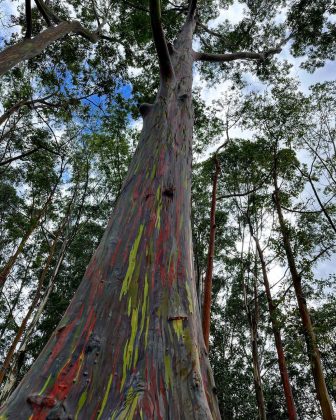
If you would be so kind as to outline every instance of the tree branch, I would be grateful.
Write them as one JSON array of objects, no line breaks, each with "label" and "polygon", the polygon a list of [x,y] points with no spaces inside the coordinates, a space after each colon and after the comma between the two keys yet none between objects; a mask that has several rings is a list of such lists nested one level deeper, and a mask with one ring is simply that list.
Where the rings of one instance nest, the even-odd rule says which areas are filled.
[{"label": "tree branch", "polygon": [[37,56],[52,43],[68,34],[73,33],[77,34],[87,39],[91,42],[96,43],[100,37],[96,32],[92,32],[83,27],[80,22],[76,21],[70,22],[61,22],[59,25],[50,27],[45,30],[32,39],[25,39],[11,46],[0,52],[0,76],[21,62]]},{"label": "tree branch", "polygon": [[37,4],[38,9],[46,21],[47,25],[50,26],[51,26],[51,22],[53,22],[57,24],[61,23],[62,21],[51,8],[48,7],[43,1],[44,0],[35,0],[36,6]]},{"label": "tree branch", "polygon": [[29,106],[28,107],[37,102],[45,103],[45,101],[55,95],[52,93],[42,98],[29,100],[30,99],[25,99],[18,102],[4,112],[0,117],[0,126],[14,113],[20,109],[25,106]]},{"label": "tree branch", "polygon": [[215,31],[212,30],[198,20],[197,19],[196,24],[197,26],[201,28],[206,32],[209,34],[221,39],[223,39],[223,36]]},{"label": "tree branch", "polygon": [[153,35],[155,45],[159,61],[160,71],[162,78],[166,80],[174,78],[174,71],[171,63],[170,56],[166,41],[161,22],[161,13],[160,0],[150,0],[150,16]]},{"label": "tree branch", "polygon": [[298,273],[301,275],[303,274],[304,270],[308,268],[312,265],[320,258],[326,253],[332,249],[333,249],[335,245],[333,244],[329,246],[320,251],[320,252],[311,259],[304,264],[306,266]]},{"label": "tree branch", "polygon": [[197,7],[197,0],[190,0],[189,3],[188,20],[190,20],[194,19],[196,13]]},{"label": "tree branch", "polygon": [[240,197],[246,196],[257,191],[262,188],[263,188],[264,185],[260,185],[250,190],[240,193],[234,193],[220,196],[219,198],[218,196],[218,200],[227,198]]},{"label": "tree branch", "polygon": [[318,210],[314,211],[313,210],[309,211],[310,210],[305,210],[291,209],[282,205],[281,204],[281,208],[285,210],[286,211],[295,213],[304,214],[318,214],[322,213],[322,210]]},{"label": "tree branch", "polygon": [[280,47],[269,50],[262,53],[248,52],[247,51],[243,52],[228,53],[220,54],[205,53],[199,52],[194,52],[194,56],[196,61],[220,62],[226,62],[233,61],[241,59],[250,60],[257,60],[264,61],[268,56],[276,54],[281,52],[281,48]]},{"label": "tree branch", "polygon": [[133,3],[126,0],[124,0],[124,3],[131,7],[141,11],[143,11],[147,13],[150,12],[148,11],[150,10],[145,7],[134,4]]},{"label": "tree branch", "polygon": [[23,159],[23,158],[28,156],[40,150],[40,148],[38,147],[31,150],[21,154],[22,155],[15,156],[6,160],[0,162],[0,166],[4,166],[11,163],[12,162],[16,160]]},{"label": "tree branch", "polygon": [[[246,51],[244,52],[227,53],[221,54],[217,54],[198,52],[194,52],[195,61],[223,62],[227,62],[241,59],[252,60],[256,60],[263,61],[270,56],[281,53],[283,47],[289,40],[293,38],[294,34],[292,32],[289,36],[284,39],[275,47],[260,53]],[[218,37],[221,35],[210,30],[204,25],[198,22],[197,24],[209,33]]]}]

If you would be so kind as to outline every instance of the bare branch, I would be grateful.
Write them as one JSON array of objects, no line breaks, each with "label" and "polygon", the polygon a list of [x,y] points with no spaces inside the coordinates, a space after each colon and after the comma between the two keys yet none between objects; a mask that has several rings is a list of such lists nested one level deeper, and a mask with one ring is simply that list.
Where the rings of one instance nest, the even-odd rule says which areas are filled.
[{"label": "bare branch", "polygon": [[32,15],[31,4],[31,0],[25,0],[25,4],[26,20],[26,24],[27,26],[26,31],[25,38],[30,39],[32,34]]},{"label": "bare branch", "polygon": [[80,22],[76,21],[70,22],[61,22],[59,25],[50,27],[45,30],[32,39],[25,39],[11,46],[0,52],[0,76],[12,68],[19,63],[34,57],[38,55],[52,43],[68,34],[73,33],[77,34],[85,38],[94,43],[98,41],[99,37],[96,32],[92,32],[83,27]]},{"label": "bare branch", "polygon": [[38,102],[45,103],[45,101],[55,95],[53,93],[41,98],[28,100],[30,99],[25,99],[18,102],[4,112],[0,117],[0,125],[1,125],[13,114],[21,109],[22,107],[26,106],[30,107],[33,103]]},{"label": "bare branch", "polygon": [[269,56],[281,52],[281,48],[274,48],[274,49],[266,51],[262,53],[248,52],[249,51],[241,52],[230,53],[220,54],[215,54],[209,53],[195,52],[194,55],[196,61],[220,62],[226,62],[233,61],[241,59],[248,60],[256,60],[263,61]]},{"label": "bare branch", "polygon": [[145,7],[134,4],[133,3],[126,0],[124,0],[124,3],[131,7],[141,11],[143,11],[147,13],[150,11]]},{"label": "bare branch", "polygon": [[307,210],[291,209],[286,207],[282,205],[281,204],[281,208],[285,210],[286,211],[295,213],[304,214],[318,214],[322,213],[322,210],[317,210],[315,211],[311,210]]},{"label": "bare branch", "polygon": [[171,63],[170,56],[166,41],[161,22],[161,13],[160,0],[150,0],[150,13],[151,23],[154,41],[159,61],[160,71],[162,78],[167,80],[174,78],[174,71]]},{"label": "bare branch", "polygon": [[[305,266],[300,272],[299,274],[302,275],[305,269],[309,268],[311,266],[320,258],[325,254],[329,252],[330,250],[334,249],[335,245],[333,244],[323,249],[311,259],[304,264]],[[329,256],[328,253],[327,256]]]},{"label": "bare branch", "polygon": [[23,159],[23,158],[28,156],[36,152],[41,149],[38,147],[31,150],[21,154],[22,155],[15,156],[6,160],[2,161],[0,161],[0,166],[4,166],[11,163],[12,162],[16,160],[18,160]]},{"label": "bare branch", "polygon": [[48,26],[51,26],[51,22],[57,23],[55,24],[61,23],[62,20],[58,17],[54,11],[43,2],[43,0],[35,0],[36,6],[37,4],[38,9],[45,19]]},{"label": "bare branch", "polygon": [[[289,36],[284,39],[275,47],[270,49],[263,52],[252,52],[248,51],[238,52],[231,53],[217,54],[198,52],[194,52],[195,61],[223,62],[233,61],[241,59],[250,60],[256,60],[263,61],[270,56],[281,53],[283,46],[295,35],[292,32]],[[198,25],[208,32],[218,37],[221,35],[209,30],[202,24],[198,23]]]},{"label": "bare branch", "polygon": [[198,20],[196,22],[197,27],[199,27],[203,29],[203,30],[209,34],[221,39],[223,39],[223,36],[217,32],[212,30]]},{"label": "bare branch", "polygon": [[260,185],[250,190],[240,193],[234,193],[220,196],[219,198],[218,196],[218,200],[227,198],[240,197],[246,196],[259,190],[264,187],[264,185]]}]

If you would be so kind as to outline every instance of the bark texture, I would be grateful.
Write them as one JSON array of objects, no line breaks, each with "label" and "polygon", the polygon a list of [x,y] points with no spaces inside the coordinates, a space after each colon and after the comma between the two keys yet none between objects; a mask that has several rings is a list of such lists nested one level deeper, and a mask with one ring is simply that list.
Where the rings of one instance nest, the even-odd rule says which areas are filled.
[{"label": "bark texture", "polygon": [[193,262],[190,215],[191,165],[191,151],[193,120],[191,91],[193,56],[191,46],[194,23],[191,19],[183,28],[174,46],[174,53],[171,58],[175,77],[160,93],[154,105],[147,110],[141,139],[113,215],[102,240],[87,269],[85,276],[62,321],[30,371],[0,411],[6,419],[25,419],[38,420],[56,418],[93,419],[220,419],[212,374],[204,344],[196,295]]}]

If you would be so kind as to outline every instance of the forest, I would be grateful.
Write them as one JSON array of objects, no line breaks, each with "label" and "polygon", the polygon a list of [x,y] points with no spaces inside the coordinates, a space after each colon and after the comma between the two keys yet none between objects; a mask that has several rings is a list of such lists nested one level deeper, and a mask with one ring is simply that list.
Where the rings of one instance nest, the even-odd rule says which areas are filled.
[{"label": "forest", "polygon": [[336,4],[334,0],[129,0],[0,0],[0,420],[106,420],[110,419],[215,420],[336,420]]}]

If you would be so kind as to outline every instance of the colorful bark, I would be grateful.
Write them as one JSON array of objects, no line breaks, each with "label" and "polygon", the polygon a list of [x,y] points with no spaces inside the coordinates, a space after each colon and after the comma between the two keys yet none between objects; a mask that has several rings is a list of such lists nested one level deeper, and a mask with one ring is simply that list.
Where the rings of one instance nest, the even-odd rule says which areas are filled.
[{"label": "colorful bark", "polygon": [[194,23],[189,21],[183,28],[175,44],[175,51],[172,57],[176,80],[156,101],[145,116],[142,136],[114,212],[101,242],[89,265],[79,288],[60,324],[32,368],[0,412],[7,419],[41,419],[71,416],[76,419],[130,419],[134,418],[153,419],[220,419],[212,374],[203,339],[195,289],[190,220],[191,150],[193,119],[191,97],[193,56],[191,46]]}]

